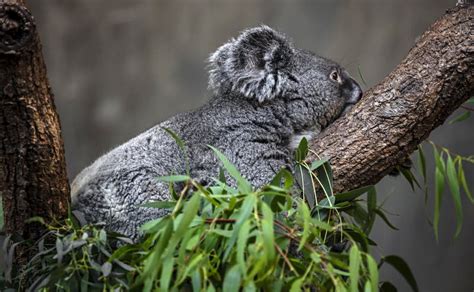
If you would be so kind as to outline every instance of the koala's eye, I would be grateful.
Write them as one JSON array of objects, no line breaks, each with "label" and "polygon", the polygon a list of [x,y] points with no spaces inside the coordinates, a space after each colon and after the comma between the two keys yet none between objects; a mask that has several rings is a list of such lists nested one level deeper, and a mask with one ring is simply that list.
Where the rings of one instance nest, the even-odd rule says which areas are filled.
[{"label": "koala's eye", "polygon": [[338,73],[336,72],[338,71],[332,71],[329,77],[330,77],[330,79],[334,80],[332,81],[340,82],[340,77]]}]

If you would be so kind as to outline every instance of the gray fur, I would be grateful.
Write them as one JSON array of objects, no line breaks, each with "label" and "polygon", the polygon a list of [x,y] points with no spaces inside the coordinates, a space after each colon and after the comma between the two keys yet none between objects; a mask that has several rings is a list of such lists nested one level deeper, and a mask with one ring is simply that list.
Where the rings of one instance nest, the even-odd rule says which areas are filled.
[{"label": "gray fur", "polygon": [[[72,185],[73,208],[82,211],[89,222],[105,222],[110,229],[135,238],[139,235],[138,229],[145,222],[165,215],[167,210],[138,207],[146,202],[170,199],[168,185],[157,180],[158,175],[185,174],[185,159],[175,142],[162,128],[169,128],[185,141],[190,163],[191,176],[206,184],[218,175],[219,164],[208,144],[221,150],[256,188],[265,184],[282,168],[292,168],[291,159],[296,140],[303,136],[312,137],[308,131],[316,133],[335,120],[347,106],[358,101],[361,95],[360,88],[344,69],[334,62],[297,48],[282,34],[266,26],[261,26],[244,31],[237,39],[233,39],[219,48],[209,59],[210,74],[209,85],[215,94],[207,104],[192,112],[180,114],[152,128],[102,156],[78,175]],[[338,71],[338,80],[333,80],[329,77],[333,71]]]}]

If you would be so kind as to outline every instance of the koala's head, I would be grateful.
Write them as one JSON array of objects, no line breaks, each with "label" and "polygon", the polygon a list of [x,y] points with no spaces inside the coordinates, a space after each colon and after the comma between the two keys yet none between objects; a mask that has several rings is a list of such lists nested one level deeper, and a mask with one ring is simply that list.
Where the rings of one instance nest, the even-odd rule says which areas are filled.
[{"label": "koala's head", "polygon": [[337,118],[348,105],[356,103],[363,93],[360,87],[341,66],[334,62],[307,51],[295,48],[291,42],[282,34],[266,26],[261,26],[245,30],[241,35],[221,46],[209,59],[210,74],[209,79],[209,86],[218,95],[225,95],[232,94],[250,99],[254,99],[260,103],[266,103],[279,99],[298,101],[306,107],[313,107],[308,112],[317,113],[326,124]]}]

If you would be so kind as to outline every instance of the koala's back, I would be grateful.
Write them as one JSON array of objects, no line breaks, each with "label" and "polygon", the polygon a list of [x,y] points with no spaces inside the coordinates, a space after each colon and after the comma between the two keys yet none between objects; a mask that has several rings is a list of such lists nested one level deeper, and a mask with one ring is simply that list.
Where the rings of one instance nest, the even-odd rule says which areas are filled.
[{"label": "koala's back", "polygon": [[[174,120],[170,120],[156,126],[114,149],[96,160],[93,164],[86,168],[76,177],[71,186],[72,202],[72,207],[83,212],[88,222],[105,222],[110,229],[133,237],[137,232],[137,226],[146,221],[162,216],[167,213],[163,210],[139,207],[144,203],[157,200],[161,201],[169,199],[168,186],[158,181],[156,177],[178,173],[182,173],[184,157],[174,140],[163,130]],[[129,223],[136,220],[134,224]]]}]

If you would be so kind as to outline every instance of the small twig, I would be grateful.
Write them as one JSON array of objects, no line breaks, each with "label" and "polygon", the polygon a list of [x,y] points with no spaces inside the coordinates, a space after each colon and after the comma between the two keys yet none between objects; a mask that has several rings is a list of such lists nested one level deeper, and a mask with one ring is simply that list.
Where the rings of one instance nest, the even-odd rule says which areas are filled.
[{"label": "small twig", "polygon": [[285,262],[288,266],[292,272],[296,273],[297,276],[299,276],[299,275],[287,257],[283,252],[279,246],[275,243],[274,244],[274,245],[279,254],[281,255]]},{"label": "small twig", "polygon": [[219,223],[235,223],[236,221],[236,219],[220,218],[208,218],[210,219],[206,219],[205,222],[206,224]]},{"label": "small twig", "polygon": [[471,112],[474,112],[474,108],[464,105],[461,105],[460,107]]}]

